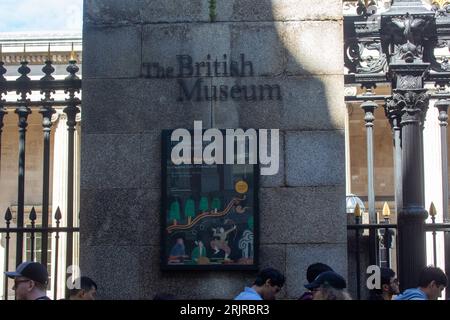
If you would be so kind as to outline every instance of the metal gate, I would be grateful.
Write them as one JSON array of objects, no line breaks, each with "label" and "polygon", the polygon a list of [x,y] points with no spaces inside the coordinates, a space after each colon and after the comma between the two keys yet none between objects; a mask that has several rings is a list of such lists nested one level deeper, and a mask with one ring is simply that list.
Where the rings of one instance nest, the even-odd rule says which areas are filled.
[{"label": "metal gate", "polygon": [[[57,275],[62,273],[67,277],[66,270],[60,270],[73,264],[74,250],[74,237],[79,237],[79,228],[77,228],[78,212],[74,212],[74,183],[76,166],[74,162],[75,136],[77,123],[75,118],[80,111],[81,100],[79,96],[81,88],[81,80],[76,73],[80,70],[76,62],[72,43],[72,52],[66,70],[66,76],[62,79],[55,79],[54,75],[55,69],[50,51],[50,47],[42,70],[43,74],[40,79],[32,80],[29,76],[31,69],[27,60],[30,56],[25,51],[20,59],[20,66],[17,71],[19,76],[14,80],[7,80],[4,76],[8,72],[2,59],[4,55],[0,55],[0,178],[2,175],[2,136],[5,117],[17,117],[18,149],[17,202],[8,207],[0,221],[0,231],[3,266],[3,270],[13,270],[22,262],[26,260],[38,261],[49,267],[49,274],[53,274],[48,289],[53,291],[53,298],[61,297],[64,293],[58,291],[59,281]],[[63,196],[67,198],[67,206],[63,207],[52,208],[50,196],[51,156],[52,117],[58,108],[67,120],[67,165],[66,169],[67,193]],[[27,153],[26,146],[28,119],[29,115],[34,113],[40,114],[42,119],[42,194],[39,209],[41,218],[36,214],[37,208],[27,206],[25,202],[25,192],[28,187],[26,178],[27,168],[26,157]],[[0,278],[3,288],[2,294],[4,299],[8,299],[8,280],[2,272]],[[65,248],[60,247],[61,237],[65,237]],[[63,260],[59,259],[61,252],[66,252]],[[9,169],[4,166],[3,173]],[[54,260],[49,264],[52,255]]]},{"label": "metal gate", "polygon": [[[358,216],[355,224],[348,225],[348,229],[356,231],[355,238],[350,239],[349,246],[355,244],[353,251],[356,255],[357,282],[358,296],[360,292],[361,253],[367,252],[368,264],[380,265],[382,260],[380,256],[380,230],[386,236],[390,231],[395,234],[397,250],[398,273],[402,290],[417,286],[418,275],[426,264],[426,232],[433,232],[434,258],[436,262],[436,232],[444,232],[445,273],[450,274],[450,229],[449,210],[447,142],[448,110],[450,103],[450,69],[446,55],[441,56],[436,52],[441,48],[448,48],[450,17],[450,5],[443,1],[435,1],[431,10],[427,9],[419,0],[393,0],[387,10],[378,14],[375,1],[353,1],[357,5],[356,14],[344,16],[344,61],[348,72],[345,76],[345,85],[359,87],[360,91],[346,97],[346,102],[357,104],[363,109],[366,130],[367,152],[367,181],[368,223],[361,224]],[[391,127],[394,161],[395,189],[395,203],[398,219],[396,224],[379,224],[376,216],[374,178],[374,154],[373,131],[375,127],[375,110],[379,107],[383,107],[385,116]],[[442,223],[436,223],[432,209],[425,208],[425,177],[428,173],[424,171],[424,126],[429,106],[437,108],[440,131],[440,146],[442,169],[439,183],[442,183]],[[365,251],[359,246],[362,238],[366,238]],[[433,222],[426,225],[425,220],[430,213]],[[385,264],[390,265],[391,260],[386,255]],[[364,230],[369,230],[364,237],[359,233]],[[447,300],[450,296],[448,289]]]}]

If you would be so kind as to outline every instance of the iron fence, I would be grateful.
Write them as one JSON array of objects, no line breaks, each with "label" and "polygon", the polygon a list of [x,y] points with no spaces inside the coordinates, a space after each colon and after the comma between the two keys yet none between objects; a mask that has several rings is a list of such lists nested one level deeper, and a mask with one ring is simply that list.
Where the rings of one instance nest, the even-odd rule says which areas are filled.
[{"label": "iron fence", "polygon": [[[354,218],[354,224],[348,224],[347,229],[353,233],[354,239],[350,233],[349,241],[353,241],[354,250],[349,250],[349,254],[355,254],[350,259],[354,258],[355,264],[355,270],[349,270],[349,274],[355,272],[355,283],[353,284],[356,289],[356,295],[358,300],[362,298],[361,291],[365,286],[361,284],[361,275],[367,275],[365,271],[369,265],[377,265],[381,267],[393,268],[393,262],[399,259],[397,255],[392,256],[392,252],[398,250],[397,245],[397,224],[389,222],[389,214],[384,214],[384,220],[380,223],[370,224],[362,224],[359,208],[356,208]],[[438,264],[437,255],[437,243],[436,239],[438,231],[450,236],[450,223],[436,223],[435,218],[435,212],[430,208],[431,223],[425,223],[424,227],[425,231],[432,234],[433,265],[445,270],[446,269]],[[450,248],[448,243],[444,243],[445,248],[443,251],[445,264],[447,267],[450,263]],[[446,300],[450,299],[450,290],[446,290]],[[376,250],[367,250],[367,247],[374,247]],[[369,234],[362,234],[365,230]],[[447,235],[444,239],[448,239]]]},{"label": "iron fence", "polygon": [[[61,250],[65,250],[64,266],[72,266],[74,251],[74,236],[79,234],[79,228],[74,225],[74,189],[75,167],[74,161],[76,121],[76,117],[80,110],[81,100],[78,96],[81,89],[81,80],[76,73],[80,70],[75,60],[71,58],[66,69],[68,73],[64,79],[58,80],[53,76],[55,69],[52,65],[50,55],[41,71],[45,74],[38,80],[32,80],[29,75],[31,71],[27,61],[21,61],[18,70],[18,77],[13,80],[8,80],[4,77],[7,71],[0,57],[0,175],[1,173],[2,135],[4,124],[5,115],[13,111],[18,117],[18,181],[16,211],[14,216],[9,206],[4,217],[4,227],[0,227],[0,233],[4,255],[4,270],[14,269],[25,259],[36,261],[48,266],[49,257],[48,253],[51,247],[55,260],[52,264],[55,279],[51,279],[55,298],[57,297],[58,275],[61,271],[58,259]],[[26,144],[28,117],[33,112],[41,113],[42,117],[43,168],[42,173],[42,218],[38,219],[35,208],[30,211],[27,220],[25,216],[25,204]],[[56,208],[53,220],[51,216],[50,192],[50,183],[52,115],[56,112],[56,108],[60,108],[67,118],[67,146],[67,178],[66,208]],[[4,286],[4,299],[8,299],[8,281],[2,272],[0,276],[0,281]],[[61,234],[64,234],[66,244],[65,248],[60,248]],[[64,98],[55,98],[57,93]],[[15,265],[10,265],[10,260],[14,260]],[[39,98],[34,98],[33,94],[38,94]],[[28,219],[28,227],[24,224]],[[71,57],[75,56],[72,49]],[[49,240],[54,243],[49,246]],[[11,243],[15,237],[15,244]],[[60,226],[63,220],[65,225]],[[15,245],[15,254],[12,250]]]}]

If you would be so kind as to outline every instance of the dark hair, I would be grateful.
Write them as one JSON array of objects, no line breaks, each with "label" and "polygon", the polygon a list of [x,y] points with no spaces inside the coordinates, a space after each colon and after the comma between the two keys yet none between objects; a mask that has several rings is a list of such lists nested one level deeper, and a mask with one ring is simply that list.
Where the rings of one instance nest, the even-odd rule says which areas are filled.
[{"label": "dark hair", "polygon": [[435,281],[437,285],[442,285],[446,287],[448,282],[447,276],[445,274],[440,268],[432,266],[428,266],[422,270],[419,276],[419,282],[418,286],[421,287],[426,287],[433,281]]},{"label": "dark hair", "polygon": [[334,271],[331,267],[323,263],[315,263],[308,266],[306,276],[308,282],[310,283],[314,281],[317,277],[320,274],[327,271]]},{"label": "dark hair", "polygon": [[92,289],[93,286],[97,291],[97,285],[91,278],[84,276],[81,277],[76,279],[73,284],[75,285],[78,281],[80,284],[80,288],[74,288],[70,290],[70,296],[73,296],[77,294],[82,290],[88,291]]},{"label": "dark hair", "polygon": [[384,267],[380,267],[380,287],[379,289],[375,288],[370,290],[370,295],[369,300],[383,300],[382,296],[381,295],[383,292],[382,286],[385,285],[390,285],[392,276],[393,277],[395,277],[395,273],[392,269]]},{"label": "dark hair", "polygon": [[385,284],[390,285],[391,279],[391,278],[395,277],[395,273],[392,269],[383,267],[381,269],[380,267],[381,286]]},{"label": "dark hair", "polygon": [[267,268],[262,270],[258,273],[256,278],[254,284],[258,286],[261,286],[269,279],[272,286],[276,285],[280,287],[284,285],[285,280],[285,276],[279,271],[273,268]]}]

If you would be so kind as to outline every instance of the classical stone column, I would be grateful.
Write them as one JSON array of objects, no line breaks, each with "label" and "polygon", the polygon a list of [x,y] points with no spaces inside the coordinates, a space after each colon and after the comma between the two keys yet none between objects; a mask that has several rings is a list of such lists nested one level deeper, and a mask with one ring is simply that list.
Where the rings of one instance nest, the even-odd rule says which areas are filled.
[{"label": "classical stone column", "polygon": [[[67,162],[68,134],[66,122],[66,116],[61,110],[57,110],[57,114],[53,117],[55,132],[54,136],[53,165],[52,201],[52,226],[56,228],[56,223],[54,219],[54,215],[57,208],[60,208],[62,215],[60,222],[60,226],[65,226],[67,217],[65,208],[67,207]],[[52,251],[52,266],[51,275],[52,279],[57,279],[58,285],[58,293],[57,298],[64,298],[65,280],[65,258],[66,236],[63,232],[59,234],[59,251],[57,255],[55,251],[56,243],[55,235],[53,232],[51,245]],[[58,270],[55,276],[55,263],[57,260]],[[51,295],[55,295],[53,291]],[[53,290],[54,286],[50,288]]]},{"label": "classical stone column", "polygon": [[[345,137],[345,159],[346,181],[346,195],[350,194],[352,189],[351,186],[352,182],[351,175],[351,163],[350,140],[350,117],[349,113],[352,107],[353,107],[351,103],[346,103],[345,122],[345,127],[344,131]],[[346,96],[354,96],[358,93],[356,87],[347,87],[344,91]]]},{"label": "classical stone column", "polygon": [[[53,172],[52,205],[53,216],[58,206],[61,209],[62,217],[60,221],[60,226],[67,226],[67,214],[66,210],[68,201],[67,197],[68,187],[68,144],[67,115],[59,109],[58,112],[53,118],[55,130],[53,160]],[[57,276],[58,284],[58,298],[63,298],[65,289],[66,279],[66,246],[67,238],[65,233],[59,233],[59,250],[57,258],[55,255],[56,240],[53,234],[52,241],[52,278],[55,279],[54,268],[55,259],[58,259],[58,272]],[[79,193],[80,161],[80,126],[81,116],[77,114],[76,121],[77,123],[74,138],[74,170],[75,174],[74,179],[74,194],[73,209],[75,213],[73,223],[74,227],[79,227],[79,209],[80,197]],[[78,234],[74,234],[74,258],[73,265],[79,266],[79,238]],[[78,271],[71,276],[75,277],[79,276]],[[55,221],[53,220],[52,227],[56,226]]]},{"label": "classical stone column", "polygon": [[[73,227],[79,227],[80,195],[80,161],[81,129],[81,114],[77,114],[76,120],[77,124],[74,139],[74,194],[74,218]],[[73,265],[77,267],[80,265],[79,259],[80,245],[80,233],[74,233],[73,243],[74,243]],[[72,276],[74,278],[80,276],[78,268],[74,268]]]},{"label": "classical stone column", "polygon": [[[436,222],[442,222],[442,206],[443,200],[442,183],[440,129],[438,115],[439,117],[439,111],[436,107],[431,107],[428,111],[424,129],[424,168],[426,173],[425,178],[425,208],[428,209],[432,201],[434,203],[436,210]],[[443,251],[444,247],[443,232],[437,232],[437,265],[441,267],[444,263]],[[426,233],[427,265],[434,264],[432,232]],[[435,105],[435,101],[430,101],[430,106]],[[431,217],[428,217],[428,223],[431,223]]]}]

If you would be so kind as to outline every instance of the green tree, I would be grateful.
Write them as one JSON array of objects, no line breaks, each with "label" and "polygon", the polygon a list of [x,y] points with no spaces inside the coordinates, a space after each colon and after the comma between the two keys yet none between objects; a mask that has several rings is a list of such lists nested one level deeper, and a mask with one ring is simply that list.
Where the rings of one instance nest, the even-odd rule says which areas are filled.
[{"label": "green tree", "polygon": [[205,212],[208,211],[209,207],[208,198],[203,196],[203,197],[200,198],[199,209],[201,212]]},{"label": "green tree", "polygon": [[217,209],[219,211],[221,208],[221,202],[219,198],[218,197],[214,197],[211,204],[211,208],[213,209]]},{"label": "green tree", "polygon": [[188,224],[190,224],[192,219],[195,217],[195,203],[193,199],[187,199],[185,203],[184,212],[184,213],[188,220]]},{"label": "green tree", "polygon": [[175,226],[180,219],[181,219],[180,214],[180,205],[177,199],[171,203],[169,211],[169,220],[173,221],[173,223]]}]

